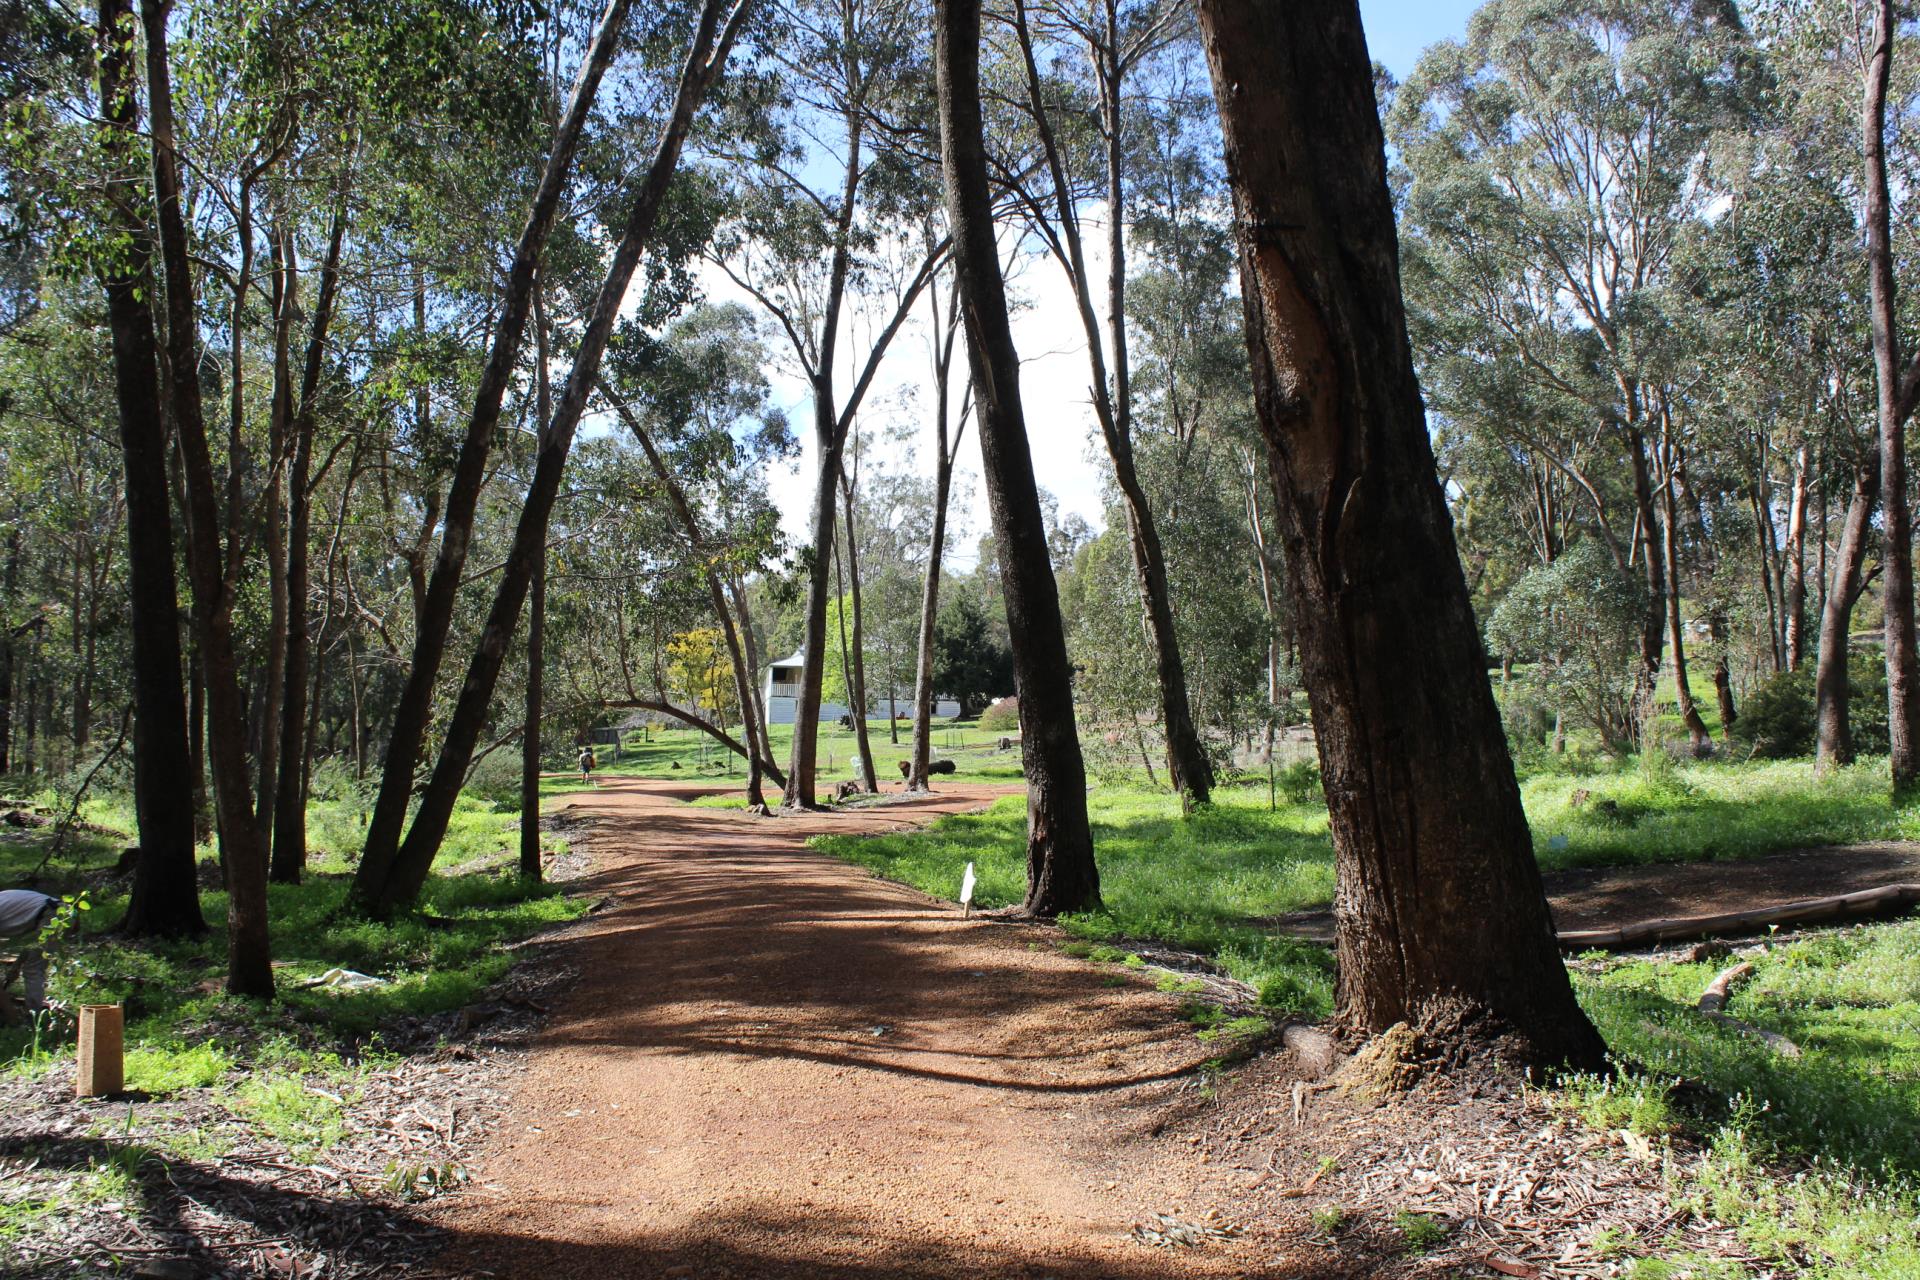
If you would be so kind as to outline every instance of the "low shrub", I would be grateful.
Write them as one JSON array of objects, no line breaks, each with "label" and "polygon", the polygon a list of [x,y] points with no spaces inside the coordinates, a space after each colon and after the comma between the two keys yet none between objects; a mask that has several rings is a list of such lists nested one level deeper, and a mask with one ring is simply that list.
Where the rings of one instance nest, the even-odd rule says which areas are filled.
[{"label": "low shrub", "polygon": [[[1809,666],[1775,675],[1749,692],[1731,735],[1746,744],[1755,758],[1774,759],[1808,756],[1816,752],[1816,725],[1815,671]],[[1885,666],[1882,650],[1874,649],[1851,654],[1849,661],[1849,718],[1856,752],[1865,756],[1888,751]]]},{"label": "low shrub", "polygon": [[997,699],[982,712],[977,723],[978,728],[986,732],[1003,733],[1018,731],[1019,726],[1017,697],[1010,696]]}]

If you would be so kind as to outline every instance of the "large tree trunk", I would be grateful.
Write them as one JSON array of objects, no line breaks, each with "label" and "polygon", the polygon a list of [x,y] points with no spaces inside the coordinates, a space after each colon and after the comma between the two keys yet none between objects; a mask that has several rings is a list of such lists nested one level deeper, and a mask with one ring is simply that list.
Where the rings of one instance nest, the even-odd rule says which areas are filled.
[{"label": "large tree trunk", "polygon": [[645,176],[629,208],[627,220],[591,312],[553,418],[542,439],[505,566],[449,722],[446,739],[405,840],[386,866],[372,866],[374,851],[370,845],[356,878],[355,897],[375,913],[387,913],[416,901],[442,840],[489,710],[497,680],[530,583],[534,561],[545,553],[549,519],[577,427],[598,380],[599,366],[621,306],[665,198],[697,107],[719,74],[752,0],[717,0],[706,0],[680,77],[675,102]]},{"label": "large tree trunk", "polygon": [[[293,416],[288,478],[288,520],[286,568],[287,612],[278,782],[275,793],[274,832],[270,853],[270,880],[281,883],[298,883],[305,867],[307,778],[310,753],[309,698],[312,659],[307,617],[310,588],[311,472],[317,408],[315,402],[321,381],[347,220],[344,182],[340,204],[334,213],[305,358],[298,404]],[[293,260],[290,240],[287,260],[291,290]]]},{"label": "large tree trunk", "polygon": [[[123,931],[134,936],[183,936],[207,932],[197,892],[193,795],[179,635],[179,610],[166,465],[167,442],[152,299],[151,236],[145,220],[142,186],[133,176],[138,124],[131,64],[133,33],[129,0],[106,0],[99,8],[102,141],[116,175],[107,188],[115,229],[125,237],[128,253],[105,280],[124,471],[133,672],[135,803],[140,845]],[[19,555],[18,526],[10,538],[5,590],[12,600]],[[7,663],[0,677],[0,698],[6,697],[12,681],[12,637],[4,635]]]},{"label": "large tree trunk", "polygon": [[980,0],[936,0],[935,53],[945,191],[976,403],[981,452],[1014,657],[1028,798],[1028,884],[1024,910],[1039,917],[1093,908],[1101,901],[1086,802],[1085,770],[1074,714],[1072,675],[1020,397],[1018,355],[1013,345],[990,200],[979,81]]},{"label": "large tree trunk", "polygon": [[[526,645],[526,685],[522,724],[522,752],[521,805],[519,819],[519,872],[529,882],[540,882],[543,873],[540,822],[540,778],[542,758],[542,716],[544,697],[544,639],[548,550],[543,544],[533,559]],[[536,343],[536,440],[544,442],[552,415],[550,377],[550,336],[544,303],[545,279],[536,282],[534,297],[534,327]]]},{"label": "large tree trunk", "polygon": [[[274,994],[268,931],[265,849],[251,811],[253,798],[246,751],[246,702],[240,687],[232,621],[241,558],[239,529],[232,528],[223,554],[220,509],[202,406],[194,281],[180,185],[167,50],[166,8],[157,0],[143,6],[155,181],[154,204],[166,281],[168,352],[172,422],[182,456],[187,502],[187,561],[194,594],[196,628],[206,684],[208,735],[220,840],[228,878],[228,989],[231,994],[268,998]],[[242,509],[236,501],[228,506],[229,520],[238,522]]]},{"label": "large tree trunk", "polygon": [[1850,724],[1850,691],[1848,675],[1849,638],[1852,610],[1864,586],[1864,571],[1873,514],[1880,488],[1880,454],[1869,447],[1855,461],[1853,490],[1843,522],[1841,540],[1836,552],[1832,583],[1825,592],[1816,669],[1816,774],[1824,775],[1834,768],[1852,763],[1855,753]]},{"label": "large tree trunk", "polygon": [[1901,385],[1901,359],[1890,226],[1890,197],[1885,147],[1886,99],[1895,35],[1893,0],[1876,0],[1873,50],[1869,64],[1863,118],[1866,183],[1866,230],[1871,331],[1877,383],[1877,417],[1883,515],[1883,596],[1889,713],[1889,753],[1894,797],[1902,798],[1920,786],[1920,650],[1916,646],[1911,519],[1907,487]]},{"label": "large tree trunk", "polygon": [[1373,1034],[1406,1021],[1445,1041],[1498,1040],[1509,1063],[1602,1066],[1605,1046],[1576,1003],[1560,957],[1435,466],[1406,334],[1393,216],[1372,75],[1356,0],[1199,0],[1197,7],[1224,128],[1226,165],[1234,196],[1256,404],[1266,442],[1323,770],[1339,875],[1336,905],[1339,1016],[1355,1032]]},{"label": "large tree trunk", "polygon": [[522,738],[521,808],[519,822],[519,872],[524,879],[536,883],[542,878],[542,854],[540,829],[542,741],[541,722],[543,693],[547,558],[544,547],[534,561],[531,580],[526,648],[527,673]]},{"label": "large tree trunk", "polygon": [[553,223],[602,76],[612,59],[633,0],[610,0],[575,83],[499,301],[492,344],[447,493],[439,551],[430,580],[419,597],[412,660],[394,714],[378,792],[353,893],[360,906],[372,905],[394,864],[431,715],[434,689],[444,656],[493,439],[497,432],[504,394],[514,374],[530,310],[535,271]]}]

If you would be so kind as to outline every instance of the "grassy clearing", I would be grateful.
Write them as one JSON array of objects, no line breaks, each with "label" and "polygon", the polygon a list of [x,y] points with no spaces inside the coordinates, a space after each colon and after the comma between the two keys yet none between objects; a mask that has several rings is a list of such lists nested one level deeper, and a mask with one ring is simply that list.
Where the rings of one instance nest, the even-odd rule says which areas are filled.
[{"label": "grassy clearing", "polygon": [[[1282,1007],[1324,1012],[1331,1004],[1331,972],[1323,950],[1274,936],[1266,926],[1274,917],[1327,903],[1332,895],[1333,867],[1324,811],[1298,804],[1269,812],[1263,788],[1221,788],[1215,804],[1185,820],[1171,796],[1132,789],[1102,789],[1089,796],[1106,910],[1061,921],[1072,934],[1093,941],[1132,938],[1158,939],[1217,957],[1230,972],[1260,989],[1264,1001]],[[815,846],[943,899],[955,896],[966,863],[977,865],[976,904],[987,907],[1019,902],[1025,893],[1025,809],[1021,797],[1008,797],[984,812],[942,818],[927,831],[870,837],[819,837]]]},{"label": "grassy clearing", "polygon": [[[742,758],[718,746],[708,735],[693,729],[652,729],[643,737],[630,735],[617,760],[610,748],[596,748],[600,771],[613,775],[690,781],[744,781],[746,770]],[[1021,776],[1018,753],[995,750],[1001,733],[979,729],[975,723],[936,721],[932,740],[937,755],[956,759],[960,779],[983,781],[1017,781]],[[821,785],[856,776],[858,765],[855,731],[830,722],[821,725],[816,738]],[[911,756],[911,722],[901,721],[899,744],[892,744],[885,718],[868,721],[868,733],[879,781],[899,782],[899,762]],[[783,768],[791,750],[793,725],[770,725],[769,734],[775,759]],[[556,780],[559,790],[578,790],[577,784]]]},{"label": "grassy clearing", "polygon": [[1543,868],[1747,858],[1793,848],[1874,840],[1920,838],[1920,808],[1895,809],[1889,802],[1887,766],[1883,759],[1865,760],[1824,780],[1815,780],[1810,761],[1676,763],[1657,755],[1651,767],[1633,762],[1614,769],[1574,774],[1536,774],[1523,781],[1523,797]]},{"label": "grassy clearing", "polygon": [[[1274,917],[1327,906],[1334,890],[1333,857],[1323,804],[1315,799],[1269,806],[1265,781],[1217,789],[1215,804],[1183,820],[1176,800],[1163,792],[1127,786],[1099,788],[1089,797],[1106,910],[1062,921],[1071,932],[1092,940],[1137,938],[1163,941],[1215,956],[1229,973],[1255,986],[1269,1004],[1315,1014],[1330,1008],[1331,980],[1323,952],[1272,935]],[[1809,762],[1632,765],[1581,774],[1535,774],[1521,785],[1541,865],[1550,868],[1749,857],[1797,847],[1875,839],[1920,837],[1920,811],[1890,806],[1884,761],[1868,761],[1816,782]],[[1018,902],[1025,892],[1024,805],[1011,797],[983,813],[942,818],[926,831],[875,837],[822,837],[814,842],[823,850],[940,897],[953,898],[967,862],[977,865],[976,901],[986,907]]]},{"label": "grassy clearing", "polygon": [[[1729,1011],[1751,1025],[1786,1035],[1803,1048],[1800,1058],[1783,1057],[1749,1036],[1702,1018],[1691,1008],[1716,966],[1634,960],[1575,975],[1580,998],[1618,1055],[1639,1065],[1611,1080],[1574,1080],[1561,1098],[1598,1128],[1630,1130],[1654,1141],[1685,1131],[1706,1141],[1709,1157],[1678,1189],[1699,1211],[1735,1224],[1758,1259],[1791,1275],[1886,1278],[1920,1276],[1920,985],[1920,922],[1905,921],[1826,933],[1765,951],[1752,981],[1737,990]],[[1687,1109],[1675,1104],[1671,1086],[1682,1079],[1701,1087],[1682,1095],[1699,1101]]]}]

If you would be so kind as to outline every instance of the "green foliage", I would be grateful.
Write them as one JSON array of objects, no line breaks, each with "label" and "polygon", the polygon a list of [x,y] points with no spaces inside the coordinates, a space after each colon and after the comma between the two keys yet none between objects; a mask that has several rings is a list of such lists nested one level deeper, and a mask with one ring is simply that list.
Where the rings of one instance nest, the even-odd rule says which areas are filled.
[{"label": "green foliage", "polygon": [[1018,698],[1009,696],[997,699],[982,712],[976,726],[983,731],[1002,734],[1019,732]]},{"label": "green foliage", "polygon": [[502,813],[517,813],[521,806],[522,771],[519,751],[502,748],[491,752],[477,761],[470,770],[462,792],[475,799],[486,802]]},{"label": "green foliage", "polygon": [[1535,662],[1533,677],[1549,699],[1598,732],[1610,751],[1625,752],[1634,738],[1633,671],[1647,598],[1643,583],[1619,569],[1608,550],[1596,539],[1584,539],[1549,565],[1529,569],[1500,602],[1486,626],[1488,644],[1499,654]]},{"label": "green foliage", "polygon": [[[1748,694],[1733,732],[1739,740],[1748,744],[1754,757],[1766,760],[1814,755],[1817,734],[1815,672],[1810,663],[1795,671],[1782,672],[1768,678]],[[1884,754],[1889,748],[1885,665],[1883,653],[1876,649],[1850,653],[1848,662],[1849,720],[1855,751],[1864,755]]]},{"label": "green foliage", "polygon": [[1323,783],[1318,760],[1303,757],[1278,770],[1275,777],[1276,790],[1292,805],[1305,805],[1324,800]]},{"label": "green foliage", "polygon": [[1445,1242],[1450,1232],[1444,1221],[1435,1215],[1406,1210],[1394,1214],[1393,1225],[1400,1232],[1407,1252],[1417,1254],[1428,1252]]},{"label": "green foliage", "polygon": [[128,1049],[125,1061],[125,1081],[129,1090],[158,1096],[189,1089],[210,1087],[222,1080],[235,1062],[226,1050],[214,1043],[174,1044],[151,1042]]},{"label": "green foliage", "polygon": [[974,591],[951,591],[936,616],[932,677],[937,690],[960,701],[963,713],[975,711],[993,700],[1014,692],[1012,652]]}]

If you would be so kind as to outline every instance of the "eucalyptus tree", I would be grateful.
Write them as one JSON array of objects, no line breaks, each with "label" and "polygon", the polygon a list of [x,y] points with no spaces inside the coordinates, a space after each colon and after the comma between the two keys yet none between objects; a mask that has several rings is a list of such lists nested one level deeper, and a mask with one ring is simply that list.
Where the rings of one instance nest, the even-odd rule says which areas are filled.
[{"label": "eucalyptus tree", "polygon": [[[937,288],[928,291],[929,370],[933,393],[930,425],[934,440],[933,504],[915,650],[912,741],[906,785],[909,790],[929,790],[933,706],[936,694],[934,662],[936,631],[940,614],[940,591],[949,535],[948,523],[956,457],[973,407],[970,381],[957,398],[954,394],[953,363],[954,343],[960,327],[958,284],[954,280],[943,293]],[[958,696],[963,691],[949,688],[947,692]]]},{"label": "eucalyptus tree", "polygon": [[[356,900],[376,911],[392,911],[417,899],[444,836],[491,704],[495,686],[531,580],[534,560],[545,553],[548,523],[577,428],[597,387],[602,359],[643,254],[653,245],[655,230],[672,187],[682,151],[701,103],[721,76],[755,0],[704,0],[690,15],[661,15],[667,31],[684,31],[685,56],[671,94],[666,97],[653,152],[619,218],[619,231],[551,419],[543,425],[535,466],[483,630],[470,658],[440,753],[404,842],[391,856],[376,857],[371,838],[354,883]],[[696,214],[694,239],[704,235]]]},{"label": "eucalyptus tree", "polygon": [[441,537],[433,571],[421,592],[408,675],[394,711],[379,788],[355,883],[353,899],[362,909],[383,909],[393,900],[387,884],[400,852],[400,840],[414,786],[414,774],[428,730],[434,692],[470,544],[474,519],[507,387],[515,373],[531,307],[536,272],[599,89],[620,42],[632,0],[611,0],[588,46],[566,109],[556,130],[526,224],[521,231],[499,300],[487,360],[460,443],[445,501],[437,513]]},{"label": "eucalyptus tree", "polygon": [[[1147,69],[1185,31],[1189,10],[1173,0],[1052,0],[1030,7],[1027,0],[1013,0],[1010,23],[1024,77],[1025,105],[1040,157],[1029,173],[1011,175],[1008,182],[1024,214],[1069,281],[1087,348],[1092,404],[1113,470],[1135,565],[1143,622],[1152,651],[1170,783],[1187,805],[1209,801],[1213,781],[1211,764],[1195,725],[1168,580],[1165,550],[1153,504],[1141,481],[1136,454],[1127,302],[1131,108]],[[1106,224],[1106,322],[1103,333],[1095,301],[1096,285],[1083,235],[1083,201],[1100,200]],[[1051,59],[1044,75],[1040,58],[1064,45],[1084,58],[1085,82],[1061,75],[1078,60]],[[1084,116],[1093,136],[1081,142],[1065,117]]]},{"label": "eucalyptus tree", "polygon": [[1920,357],[1904,355],[1903,331],[1912,328],[1896,286],[1903,264],[1897,252],[1920,209],[1886,175],[1912,169],[1916,134],[1904,127],[1919,97],[1912,76],[1894,74],[1903,52],[1911,48],[1911,30],[1877,5],[1763,3],[1754,5],[1754,24],[1779,72],[1781,122],[1774,145],[1782,164],[1805,176],[1766,204],[1783,277],[1801,286],[1788,302],[1811,332],[1807,341],[1826,428],[1823,453],[1835,462],[1849,494],[1830,584],[1825,585],[1816,688],[1820,769],[1852,760],[1846,645],[1852,611],[1876,569],[1868,567],[1875,505],[1886,503],[1882,543],[1888,614],[1886,655],[1895,790],[1911,787],[1915,768],[1914,653],[1908,500],[1905,481],[1904,425],[1920,395]]},{"label": "eucalyptus tree", "polygon": [[1494,1043],[1514,1065],[1600,1066],[1605,1047],[1575,1000],[1558,949],[1432,456],[1401,296],[1396,232],[1374,86],[1357,0],[1305,0],[1282,6],[1254,0],[1199,0],[1197,7],[1220,109],[1235,206],[1249,354],[1316,728],[1339,878],[1335,904],[1339,1015],[1355,1031],[1371,1035],[1408,1021],[1442,1044]]},{"label": "eucalyptus tree", "polygon": [[777,516],[765,491],[767,471],[797,451],[783,413],[773,406],[765,369],[769,361],[765,340],[751,314],[738,305],[702,305],[674,322],[658,340],[641,335],[614,353],[606,397],[641,448],[686,543],[685,553],[705,587],[712,615],[722,637],[742,721],[742,741],[748,765],[749,809],[765,812],[762,777],[784,786],[784,775],[773,759],[765,714],[757,695],[759,662],[742,585],[747,577],[770,569],[780,550]]},{"label": "eucalyptus tree", "polygon": [[[758,119],[759,148],[741,152],[730,217],[714,261],[733,283],[769,313],[787,340],[811,393],[816,463],[811,520],[799,695],[783,805],[795,809],[816,805],[817,734],[843,457],[849,432],[887,352],[947,252],[944,238],[923,241],[915,234],[937,202],[926,157],[925,9],[920,0],[789,0],[778,6],[778,40],[769,52],[783,70],[784,96]],[[841,347],[853,337],[855,313],[870,310],[872,325],[857,347]]]},{"label": "eucalyptus tree", "polygon": [[1086,800],[1085,767],[1075,717],[1070,664],[1020,395],[1018,354],[1014,346],[995,232],[981,96],[979,0],[936,0],[935,62],[946,206],[976,402],[983,469],[1020,695],[1021,748],[1027,783],[1027,914],[1044,916],[1096,907],[1101,899]]},{"label": "eucalyptus tree", "polygon": [[[1719,132],[1743,126],[1758,82],[1751,46],[1733,6],[1714,0],[1650,6],[1627,0],[1494,0],[1473,14],[1465,41],[1435,45],[1394,96],[1388,131],[1400,161],[1409,289],[1433,406],[1441,417],[1518,442],[1572,483],[1622,567],[1637,566],[1648,586],[1641,638],[1640,694],[1650,699],[1662,657],[1672,585],[1662,548],[1652,439],[1683,395],[1662,381],[1660,346],[1677,242],[1717,199],[1709,156]],[[1623,480],[1599,480],[1589,468],[1596,460]],[[1597,434],[1611,444],[1597,460],[1587,445]],[[1609,509],[1624,491],[1628,512]]]},{"label": "eucalyptus tree", "polygon": [[[113,630],[100,608],[100,591],[124,575],[129,629],[135,807],[141,848],[124,928],[136,936],[204,933],[193,866],[194,830],[170,503],[166,480],[167,425],[153,305],[150,175],[141,127],[137,23],[127,5],[107,3],[91,25],[74,11],[22,7],[7,25],[3,60],[9,124],[0,140],[8,175],[0,228],[6,303],[0,315],[0,415],[6,415],[5,486],[12,492],[4,574],[8,608],[0,623],[6,724],[0,769],[50,765],[52,586],[65,579],[70,735],[75,755],[90,741],[95,702],[106,690],[97,681],[99,636]],[[80,282],[106,293],[105,344],[80,297]],[[48,535],[68,544],[59,566],[35,562]],[[118,408],[118,449],[102,427]],[[112,547],[124,527],[125,562]],[[83,474],[59,463],[63,457],[85,465]]]}]

